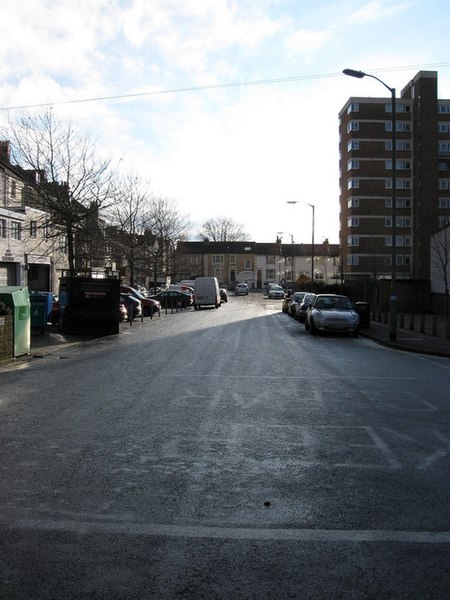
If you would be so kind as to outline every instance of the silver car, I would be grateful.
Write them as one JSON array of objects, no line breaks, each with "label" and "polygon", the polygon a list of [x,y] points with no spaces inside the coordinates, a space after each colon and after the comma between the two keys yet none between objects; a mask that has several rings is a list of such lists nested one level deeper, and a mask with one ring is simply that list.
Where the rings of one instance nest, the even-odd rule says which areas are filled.
[{"label": "silver car", "polygon": [[272,285],[269,290],[268,294],[268,298],[273,299],[284,299],[285,295],[284,289],[280,286],[276,285]]},{"label": "silver car", "polygon": [[307,311],[305,324],[305,328],[311,335],[315,335],[319,331],[327,331],[347,333],[356,336],[359,334],[359,314],[355,311],[350,299],[346,296],[331,294],[318,294]]}]

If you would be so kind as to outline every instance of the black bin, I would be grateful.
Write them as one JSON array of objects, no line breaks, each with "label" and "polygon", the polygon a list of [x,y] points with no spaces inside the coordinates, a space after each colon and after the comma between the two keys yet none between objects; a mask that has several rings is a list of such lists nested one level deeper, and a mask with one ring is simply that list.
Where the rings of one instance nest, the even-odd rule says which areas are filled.
[{"label": "black bin", "polygon": [[360,301],[355,303],[355,309],[358,314],[360,318],[360,327],[370,327],[370,306],[368,302],[364,302]]}]

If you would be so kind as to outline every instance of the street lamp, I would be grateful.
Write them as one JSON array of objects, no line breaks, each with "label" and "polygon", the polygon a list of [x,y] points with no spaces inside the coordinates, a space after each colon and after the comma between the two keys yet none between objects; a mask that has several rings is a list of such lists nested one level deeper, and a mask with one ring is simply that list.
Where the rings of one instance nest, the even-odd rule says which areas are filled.
[{"label": "street lamp", "polygon": [[[311,251],[311,276],[310,291],[313,292],[314,288],[314,242],[315,220],[315,205],[307,202],[300,201],[300,203],[305,204],[311,207],[312,211],[312,236]],[[299,203],[299,201],[287,201],[287,204],[295,204]]]},{"label": "street lamp", "polygon": [[284,235],[282,234],[290,235],[291,239],[292,249],[292,283],[293,291],[295,291],[295,252],[294,239],[293,234],[286,232],[277,232],[277,235]]},{"label": "street lamp", "polygon": [[392,229],[391,252],[391,283],[389,307],[389,338],[392,342],[396,340],[397,316],[396,274],[396,90],[374,75],[361,71],[350,69],[344,69],[343,74],[357,78],[369,77],[375,79],[390,91],[391,95],[391,112],[392,142],[392,190],[391,225]]}]

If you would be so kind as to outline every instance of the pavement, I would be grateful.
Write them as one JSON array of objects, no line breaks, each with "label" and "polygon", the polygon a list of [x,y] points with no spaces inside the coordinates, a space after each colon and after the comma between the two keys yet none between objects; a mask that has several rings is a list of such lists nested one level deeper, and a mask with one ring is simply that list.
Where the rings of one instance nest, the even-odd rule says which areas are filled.
[{"label": "pavement", "polygon": [[[360,331],[361,336],[368,338],[382,345],[404,351],[419,353],[450,358],[450,340],[407,329],[397,328],[395,341],[389,340],[389,325],[379,322],[372,321],[369,327],[363,327]],[[31,335],[31,347],[30,356],[38,357],[68,345],[96,339],[96,335],[70,335],[62,333],[55,328],[50,327],[43,334],[37,333]],[[126,323],[121,323],[121,330],[130,326]],[[132,326],[140,326],[139,322]]]}]

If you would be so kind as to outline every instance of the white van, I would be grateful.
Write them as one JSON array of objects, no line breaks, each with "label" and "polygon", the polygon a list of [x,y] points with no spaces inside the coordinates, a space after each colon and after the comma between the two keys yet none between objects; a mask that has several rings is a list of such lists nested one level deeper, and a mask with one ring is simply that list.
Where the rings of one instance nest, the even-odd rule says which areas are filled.
[{"label": "white van", "polygon": [[194,298],[194,307],[196,310],[203,306],[215,306],[215,308],[219,308],[221,304],[220,293],[218,279],[215,277],[198,277],[195,279]]}]

